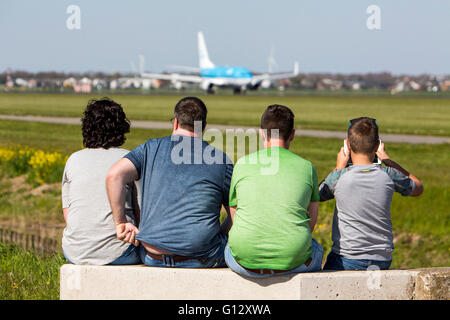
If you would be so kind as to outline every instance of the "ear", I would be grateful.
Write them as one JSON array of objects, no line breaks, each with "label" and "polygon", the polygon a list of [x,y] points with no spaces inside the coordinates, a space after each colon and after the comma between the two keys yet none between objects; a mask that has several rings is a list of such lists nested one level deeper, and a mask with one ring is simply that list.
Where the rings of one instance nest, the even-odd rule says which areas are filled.
[{"label": "ear", "polygon": [[379,139],[374,150],[375,152],[379,152],[378,151],[381,145],[381,140]]},{"label": "ear", "polygon": [[174,131],[178,129],[179,127],[179,123],[177,118],[175,117],[173,121],[173,129]]},{"label": "ear", "polygon": [[345,139],[345,144],[346,142],[347,147],[351,152],[352,150],[350,146],[350,144],[348,140],[348,139],[349,138]]},{"label": "ear", "polygon": [[264,130],[260,128],[259,130],[259,134],[261,138],[263,141],[267,141],[266,138],[265,134],[265,130]]},{"label": "ear", "polygon": [[291,142],[295,137],[295,129],[293,129],[288,139],[288,142]]}]

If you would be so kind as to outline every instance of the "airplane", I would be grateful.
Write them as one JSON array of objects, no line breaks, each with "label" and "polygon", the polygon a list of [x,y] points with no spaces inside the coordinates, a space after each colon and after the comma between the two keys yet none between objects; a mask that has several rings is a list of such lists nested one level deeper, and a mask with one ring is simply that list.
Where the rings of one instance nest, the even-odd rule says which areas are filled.
[{"label": "airplane", "polygon": [[187,71],[195,74],[181,74],[177,73],[163,74],[141,72],[140,76],[143,78],[152,79],[169,80],[177,87],[181,87],[181,82],[198,83],[203,90],[210,94],[214,93],[217,87],[233,88],[235,94],[243,93],[247,90],[257,90],[263,82],[267,83],[268,81],[292,78],[299,74],[299,64],[295,61],[293,73],[267,73],[255,75],[247,68],[232,66],[217,66],[210,60],[203,33],[199,30],[198,38],[199,68],[187,67],[180,67]]}]

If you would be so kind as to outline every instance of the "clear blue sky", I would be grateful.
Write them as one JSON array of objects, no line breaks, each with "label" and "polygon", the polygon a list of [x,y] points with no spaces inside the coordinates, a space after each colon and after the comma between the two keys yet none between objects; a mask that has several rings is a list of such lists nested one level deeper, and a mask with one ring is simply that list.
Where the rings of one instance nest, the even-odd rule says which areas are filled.
[{"label": "clear blue sky", "polygon": [[[332,1],[308,0],[277,1],[253,0],[131,1],[42,0],[38,1],[2,0],[0,4],[0,26],[1,34],[0,57],[0,73],[8,67],[14,70],[41,71],[66,71],[82,72],[87,71],[122,72],[131,71],[130,60],[138,64],[137,54],[145,54],[147,71],[163,71],[170,64],[198,66],[196,32],[203,30],[211,59],[216,65],[236,65],[250,68],[255,71],[267,71],[267,58],[273,45],[275,51],[275,57],[278,64],[276,71],[290,71],[295,60],[300,62],[301,72],[323,72],[358,73],[387,71],[396,74],[418,74],[423,73],[450,74],[450,0],[356,0]],[[67,8],[71,3],[81,7],[81,30],[70,30],[66,29]],[[373,3],[381,8],[381,30],[368,30],[366,26],[367,15],[366,8]]]}]

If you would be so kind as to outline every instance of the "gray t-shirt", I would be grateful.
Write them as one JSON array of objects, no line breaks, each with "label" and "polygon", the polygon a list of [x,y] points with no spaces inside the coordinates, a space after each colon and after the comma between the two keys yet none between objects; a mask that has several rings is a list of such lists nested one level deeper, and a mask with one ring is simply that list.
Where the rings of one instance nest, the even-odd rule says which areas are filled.
[{"label": "gray t-shirt", "polygon": [[332,230],[332,251],[348,259],[362,259],[387,261],[392,259],[392,251],[394,250],[391,218],[390,211],[393,193],[398,192],[404,196],[408,196],[414,191],[415,185],[414,181],[397,170],[393,168],[373,164],[353,166],[331,172],[319,186],[321,201],[336,198],[336,202]]},{"label": "gray t-shirt", "polygon": [[[102,265],[111,263],[123,254],[130,244],[121,241],[116,238],[116,232],[105,184],[106,175],[111,166],[127,154],[128,150],[117,148],[104,149],[100,148],[94,149],[87,148],[74,153],[69,158],[66,163],[62,181],[62,207],[68,209],[67,225],[63,232],[62,245],[64,253],[69,260],[76,264],[85,264]],[[137,208],[137,192],[134,183],[126,186],[126,210],[127,220],[135,224],[133,208]]]}]

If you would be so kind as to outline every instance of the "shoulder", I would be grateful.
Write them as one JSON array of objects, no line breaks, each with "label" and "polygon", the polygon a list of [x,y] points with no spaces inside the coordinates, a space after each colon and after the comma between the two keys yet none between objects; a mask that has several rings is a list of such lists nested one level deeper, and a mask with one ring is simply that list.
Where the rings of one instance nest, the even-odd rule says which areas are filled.
[{"label": "shoulder", "polygon": [[170,144],[171,142],[171,136],[167,136],[163,137],[157,138],[152,138],[139,145],[132,150],[126,153],[131,152],[130,153],[147,150],[152,150],[159,145],[164,144]]},{"label": "shoulder", "polygon": [[405,175],[398,170],[394,168],[385,166],[378,165],[380,166],[378,166],[381,171],[385,173],[394,181],[399,180],[397,179],[402,178],[406,177]]},{"label": "shoulder", "polygon": [[83,159],[89,156],[89,149],[85,148],[86,149],[82,149],[71,154],[68,158],[66,162],[66,166],[71,165],[69,164],[74,163]]},{"label": "shoulder", "polygon": [[315,172],[315,168],[311,161],[310,161],[291,151],[286,149],[284,150],[283,150],[286,156],[289,160],[293,162],[294,166],[295,165],[301,166],[305,168],[314,170]]},{"label": "shoulder", "polygon": [[336,186],[337,182],[347,173],[353,170],[355,168],[352,166],[347,167],[342,169],[335,169],[329,173],[327,177],[325,179],[325,183],[330,186]]}]

